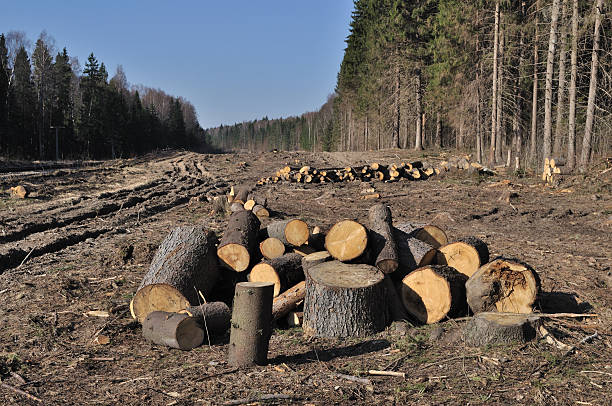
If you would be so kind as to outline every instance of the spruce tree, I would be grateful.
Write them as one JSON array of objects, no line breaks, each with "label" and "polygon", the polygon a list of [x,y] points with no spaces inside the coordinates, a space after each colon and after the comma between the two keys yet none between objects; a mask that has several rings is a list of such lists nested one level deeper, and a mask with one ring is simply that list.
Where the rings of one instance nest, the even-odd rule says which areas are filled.
[{"label": "spruce tree", "polygon": [[6,46],[6,40],[4,34],[0,34],[0,156],[6,153],[8,130],[8,105],[9,83],[9,78],[10,72],[8,66],[8,50]]}]

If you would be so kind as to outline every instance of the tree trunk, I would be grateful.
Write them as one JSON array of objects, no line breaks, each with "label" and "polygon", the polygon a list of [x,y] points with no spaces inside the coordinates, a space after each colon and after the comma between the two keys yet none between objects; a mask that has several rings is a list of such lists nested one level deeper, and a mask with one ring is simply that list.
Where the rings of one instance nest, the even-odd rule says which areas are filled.
[{"label": "tree trunk", "polygon": [[407,223],[396,224],[396,228],[406,233],[411,234],[409,235],[430,245],[434,248],[437,248],[448,243],[448,239],[446,233],[441,228],[431,224]]},{"label": "tree trunk", "polygon": [[269,283],[253,282],[242,282],[237,284],[234,297],[228,357],[228,364],[235,367],[249,366],[255,364],[264,366],[267,362],[267,356],[271,333],[273,291],[274,285]]},{"label": "tree trunk", "polygon": [[392,273],[397,269],[399,262],[397,248],[393,233],[392,218],[390,208],[386,205],[381,203],[373,206],[369,209],[369,220],[370,232],[369,237],[372,250],[372,254],[375,259],[374,264],[384,273]]},{"label": "tree trunk", "polygon": [[540,288],[540,281],[536,272],[529,266],[513,260],[499,258],[481,267],[466,283],[467,301],[472,311],[476,313],[491,311],[519,313],[531,313]]},{"label": "tree trunk", "polygon": [[498,86],[498,57],[499,35],[499,25],[500,7],[499,0],[496,0],[495,9],[494,43],[493,62],[492,92],[491,125],[491,137],[490,146],[489,163],[491,166],[494,162],[495,156],[497,121],[497,104],[498,96],[497,98]]},{"label": "tree trunk", "polygon": [[597,86],[598,57],[601,20],[601,15],[603,12],[603,0],[597,0],[595,6],[595,25],[593,37],[593,45],[591,67],[591,72],[588,97],[585,128],[582,145],[580,165],[580,171],[585,172],[590,161],[592,149],[591,143],[592,139],[592,134]]},{"label": "tree trunk", "polygon": [[439,111],[437,111],[436,114],[436,123],[435,136],[435,140],[434,142],[437,148],[441,149],[442,148],[441,129],[441,120]]},{"label": "tree trunk", "polygon": [[537,158],[537,115],[538,109],[537,105],[538,95],[538,62],[539,64],[538,51],[539,13],[540,1],[537,0],[535,6],[535,31],[533,43],[534,43],[534,62],[532,100],[531,128],[530,139],[530,160],[531,164],[536,164]]},{"label": "tree trunk", "polygon": [[368,241],[367,230],[360,224],[351,220],[344,220],[335,224],[328,232],[325,239],[325,247],[332,257],[341,261],[350,261],[362,255],[366,250]]},{"label": "tree trunk", "polygon": [[384,280],[384,275],[377,268],[363,264],[347,264],[337,261],[329,261],[310,268],[306,277],[306,295],[304,305],[304,321],[303,325],[304,333],[311,336],[328,337],[344,337],[365,336],[373,334],[383,330],[388,322]]},{"label": "tree trunk", "polygon": [[465,326],[465,337],[467,344],[474,346],[495,345],[517,343],[524,343],[533,339],[536,337],[536,327],[539,322],[539,318],[530,318],[529,315],[512,313],[500,313],[485,312],[476,314]]},{"label": "tree trunk", "polygon": [[398,270],[392,274],[393,279],[397,281],[401,279],[414,270],[420,267],[431,264],[435,258],[436,250],[433,246],[416,238],[413,233],[404,231],[401,224],[398,227],[393,229],[395,241],[396,241],[399,259],[399,263]]},{"label": "tree trunk", "polygon": [[422,114],[421,86],[421,73],[419,69],[416,75],[416,83],[415,87],[416,93],[416,110],[417,114],[416,125],[415,146],[415,150],[423,150],[423,137]]},{"label": "tree trunk", "polygon": [[[502,152],[502,145],[505,134],[503,120],[503,105],[504,77],[503,63],[504,59],[504,43],[505,33],[500,24],[499,33],[499,54],[497,58],[499,66],[497,72],[497,98],[496,108],[497,110],[496,115],[495,146],[495,162],[501,163],[503,159]],[[501,12],[499,14],[499,19],[502,20],[503,16]]]},{"label": "tree trunk", "polygon": [[396,63],[395,70],[395,87],[394,110],[395,116],[393,134],[391,144],[391,148],[400,148],[399,140],[401,120],[400,91],[401,91],[400,84],[400,70],[399,63]]},{"label": "tree trunk", "polygon": [[267,226],[267,231],[268,237],[276,238],[285,244],[298,247],[306,243],[309,237],[309,230],[308,226],[304,221],[297,219],[286,219],[288,220],[275,221]]},{"label": "tree trunk", "polygon": [[558,84],[558,90],[556,111],[555,134],[554,136],[553,151],[554,156],[559,156],[562,143],[562,127],[564,107],[565,98],[566,74],[566,55],[567,57],[566,46],[567,28],[566,24],[567,2],[570,0],[564,0],[562,5],[561,18],[561,25],[559,43],[559,61]]},{"label": "tree trunk", "polygon": [[421,322],[428,324],[435,323],[446,317],[454,317],[463,315],[467,313],[467,309],[465,297],[465,282],[468,278],[449,266],[437,265],[429,265],[417,269],[406,276],[402,281],[401,294],[406,310]]},{"label": "tree trunk", "polygon": [[304,300],[306,292],[306,286],[304,280],[273,299],[272,316],[272,320],[278,320],[296,308],[298,303]]},{"label": "tree trunk", "polygon": [[265,261],[259,264],[255,265],[250,273],[249,278],[250,282],[268,282],[274,284],[274,295],[275,297],[304,279],[304,273],[301,266],[302,256],[296,253],[289,253],[280,257]]},{"label": "tree trunk", "polygon": [[179,313],[184,313],[198,320],[200,324],[204,329],[206,333],[212,336],[222,336],[226,334],[230,326],[231,312],[229,307],[223,302],[208,302],[198,306],[187,307],[187,309],[179,311]]},{"label": "tree trunk", "polygon": [[487,245],[481,240],[475,237],[467,237],[455,242],[443,246],[438,249],[435,261],[437,264],[450,266],[468,277],[470,277],[483,265],[489,261],[489,251]]},{"label": "tree trunk", "polygon": [[544,158],[549,158],[551,154],[552,122],[552,103],[554,63],[555,52],[557,41],[557,29],[560,7],[560,0],[553,0],[551,11],[551,17],[550,32],[547,57],[547,64],[545,80],[545,114],[544,123],[543,146],[543,154]]},{"label": "tree trunk", "polygon": [[232,214],[229,219],[228,224],[217,250],[218,257],[228,266],[237,272],[242,272],[248,269],[250,263],[255,259],[257,250],[257,237],[259,232],[260,222],[258,218],[250,211],[243,210]]},{"label": "tree trunk", "polygon": [[569,91],[568,134],[567,165],[571,169],[575,168],[576,160],[575,148],[576,142],[576,93],[577,71],[577,52],[578,30],[578,0],[572,0],[572,30],[571,53],[571,58],[570,60],[571,70]]},{"label": "tree trunk", "polygon": [[185,314],[174,313],[162,311],[155,311],[148,314],[143,321],[142,331],[144,338],[151,341],[156,344],[183,350],[190,350],[202,344],[204,340],[205,333],[197,319]]},{"label": "tree trunk", "polygon": [[186,226],[174,228],[161,243],[152,261],[150,266],[130,304],[130,309],[134,318],[141,321],[151,312],[156,310],[175,312],[200,303],[199,291],[206,297],[211,293],[217,281],[219,275],[215,253],[215,247],[217,239],[214,233],[201,227]]}]

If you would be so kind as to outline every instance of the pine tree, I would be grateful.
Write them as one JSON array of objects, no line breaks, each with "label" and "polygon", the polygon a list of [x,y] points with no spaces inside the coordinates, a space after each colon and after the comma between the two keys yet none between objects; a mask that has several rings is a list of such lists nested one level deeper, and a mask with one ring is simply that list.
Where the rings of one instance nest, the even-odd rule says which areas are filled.
[{"label": "pine tree", "polygon": [[4,34],[0,34],[0,156],[5,154],[7,146],[8,128],[8,106],[9,84],[9,76],[10,72],[8,66],[8,50],[6,46],[6,40]]},{"label": "pine tree", "polygon": [[25,48],[21,46],[16,55],[13,71],[14,78],[11,84],[9,100],[10,109],[9,114],[9,121],[11,128],[11,138],[12,149],[19,155],[26,157],[32,157],[37,149],[34,138],[35,130],[35,115],[36,95],[32,79],[30,61]]}]

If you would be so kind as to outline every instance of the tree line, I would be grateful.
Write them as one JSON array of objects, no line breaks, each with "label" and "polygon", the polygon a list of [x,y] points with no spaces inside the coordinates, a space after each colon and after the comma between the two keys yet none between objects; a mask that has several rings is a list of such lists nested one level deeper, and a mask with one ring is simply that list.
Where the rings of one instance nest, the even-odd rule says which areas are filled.
[{"label": "tree line", "polygon": [[130,86],[122,67],[118,66],[116,72],[110,79],[106,66],[91,53],[82,69],[77,58],[69,55],[66,48],[56,53],[53,38],[43,32],[37,40],[32,53],[27,52],[31,44],[23,32],[12,31],[0,35],[0,157],[33,159],[78,158],[100,159],[133,156],[161,148],[189,148],[201,145],[202,133],[193,104],[181,98],[170,96],[161,90],[139,86]]},{"label": "tree line", "polygon": [[515,165],[517,157],[520,166],[541,166],[545,157],[566,157],[570,167],[579,166],[584,169],[590,162],[592,153],[609,154],[612,137],[612,15],[609,1],[597,0],[481,0],[468,2],[460,0],[355,0],[350,29],[334,95],[324,113],[311,113],[326,131],[313,143],[303,143],[303,117],[287,119],[296,125],[279,135],[276,126],[252,139],[247,123],[207,131],[221,136],[212,140],[225,146],[246,146],[286,138],[291,141],[273,143],[289,149],[300,148],[320,150],[363,150],[389,148],[429,149],[450,147],[473,151],[477,160],[494,165]]}]

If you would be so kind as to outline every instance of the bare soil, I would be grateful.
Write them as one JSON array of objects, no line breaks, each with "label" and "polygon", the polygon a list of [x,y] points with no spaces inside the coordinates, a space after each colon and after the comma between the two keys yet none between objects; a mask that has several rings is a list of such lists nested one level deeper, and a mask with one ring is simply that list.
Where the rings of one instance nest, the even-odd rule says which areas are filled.
[{"label": "bare soil", "polygon": [[[596,168],[587,176],[565,177],[558,188],[545,187],[535,176],[522,177],[512,174],[484,178],[462,171],[420,181],[321,184],[311,185],[282,183],[258,187],[276,218],[296,216],[325,229],[344,217],[365,221],[372,201],[360,199],[360,191],[373,186],[391,208],[395,221],[433,222],[445,228],[451,240],[474,234],[489,245],[492,256],[516,257],[537,269],[544,292],[539,309],[545,312],[592,312],[599,317],[546,319],[545,326],[557,340],[576,349],[559,349],[542,338],[525,345],[472,348],[464,345],[461,334],[463,319],[425,326],[397,323],[375,336],[359,339],[334,340],[305,338],[299,328],[276,328],[271,339],[268,366],[237,370],[226,365],[226,339],[186,352],[154,346],[143,339],[139,324],[130,318],[128,305],[158,245],[172,227],[184,224],[204,224],[220,235],[228,219],[212,213],[212,206],[205,197],[226,193],[231,185],[254,182],[288,163],[296,166],[341,167],[372,162],[390,163],[423,158],[406,150],[363,153],[282,153],[209,155],[171,151],[134,159],[109,161],[88,167],[5,173],[0,176],[0,315],[0,379],[0,404],[41,404],[11,389],[18,389],[49,404],[199,405],[220,404],[238,399],[256,399],[266,395],[282,395],[286,398],[259,402],[267,404],[449,404],[593,404],[612,404],[612,295],[611,258],[612,204],[609,173],[599,176],[604,168]],[[29,199],[10,199],[8,188],[21,184],[32,191]],[[370,368],[406,372],[406,378],[367,376]],[[109,312],[107,318],[86,315],[94,309]],[[347,375],[368,379],[370,383],[346,379]]]}]

